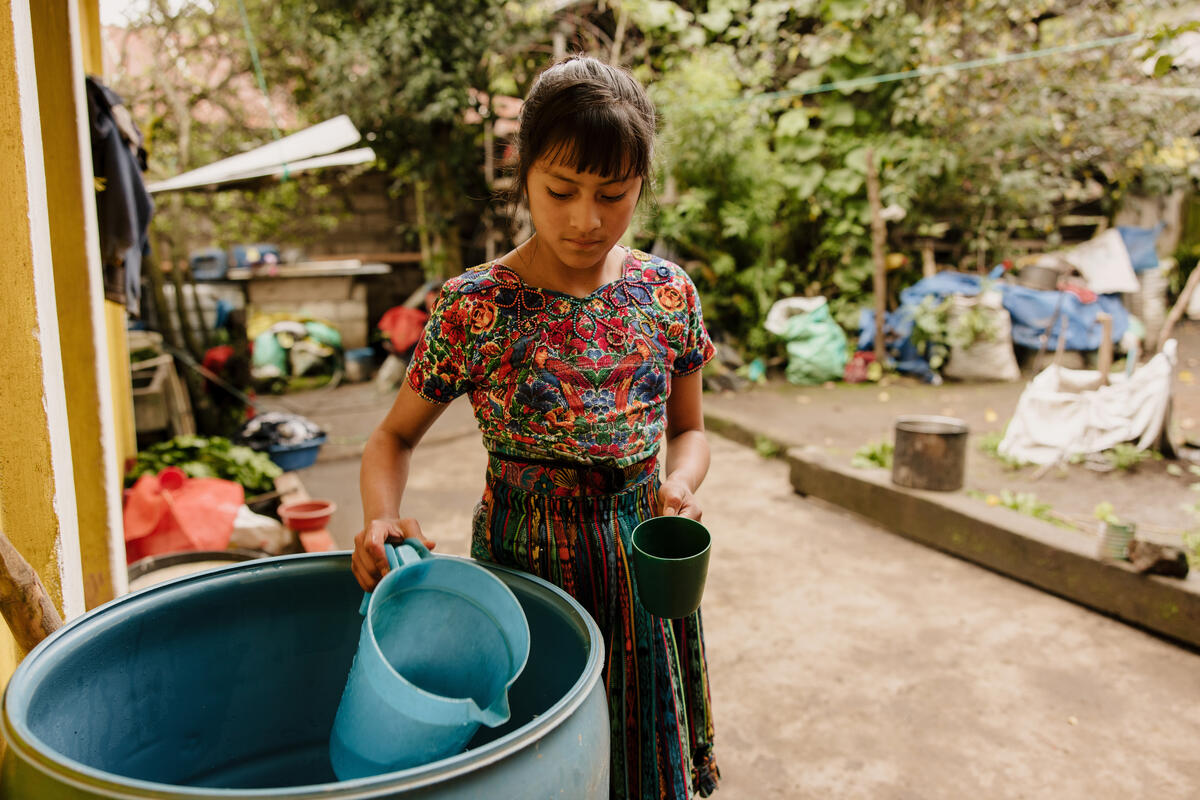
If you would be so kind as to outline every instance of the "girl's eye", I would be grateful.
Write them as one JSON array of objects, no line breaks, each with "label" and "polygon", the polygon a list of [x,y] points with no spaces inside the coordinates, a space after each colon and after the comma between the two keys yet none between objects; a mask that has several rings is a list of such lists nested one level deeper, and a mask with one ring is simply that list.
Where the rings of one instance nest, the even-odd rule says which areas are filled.
[{"label": "girl's eye", "polygon": [[616,202],[624,198],[627,192],[623,192],[617,195],[601,195],[601,199],[607,202]]},{"label": "girl's eye", "polygon": [[551,197],[561,200],[566,199],[570,196],[569,193],[560,193],[548,188],[547,190]]}]

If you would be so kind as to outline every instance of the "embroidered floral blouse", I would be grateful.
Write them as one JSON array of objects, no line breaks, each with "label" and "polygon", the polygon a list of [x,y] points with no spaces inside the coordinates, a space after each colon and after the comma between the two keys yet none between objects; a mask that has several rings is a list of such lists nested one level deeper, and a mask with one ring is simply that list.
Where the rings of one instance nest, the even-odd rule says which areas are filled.
[{"label": "embroidered floral blouse", "polygon": [[488,450],[519,457],[626,466],[656,453],[666,422],[666,403],[673,375],[685,375],[700,369],[716,353],[704,326],[699,298],[691,279],[678,265],[632,249],[623,263],[623,276],[583,298],[526,285],[516,272],[494,261],[474,268],[446,282],[409,367],[406,379],[415,391],[429,401],[443,403],[468,392]]}]

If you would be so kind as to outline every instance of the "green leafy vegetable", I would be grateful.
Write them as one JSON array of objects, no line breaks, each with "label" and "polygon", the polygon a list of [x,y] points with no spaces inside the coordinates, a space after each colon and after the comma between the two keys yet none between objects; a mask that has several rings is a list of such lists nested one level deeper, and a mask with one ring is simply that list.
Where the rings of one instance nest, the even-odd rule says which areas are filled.
[{"label": "green leafy vegetable", "polygon": [[272,461],[267,454],[238,445],[223,437],[178,436],[170,440],[156,444],[138,454],[135,464],[126,477],[126,486],[131,485],[144,474],[156,474],[166,467],[176,466],[191,478],[219,478],[240,483],[248,493],[262,493],[274,490],[274,479],[282,474],[282,469]]}]

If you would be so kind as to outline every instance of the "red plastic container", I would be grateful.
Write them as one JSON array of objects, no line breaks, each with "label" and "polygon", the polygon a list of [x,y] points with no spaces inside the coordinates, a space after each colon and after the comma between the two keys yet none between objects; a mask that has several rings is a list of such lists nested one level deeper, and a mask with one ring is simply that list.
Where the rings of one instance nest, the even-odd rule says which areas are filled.
[{"label": "red plastic container", "polygon": [[327,525],[337,507],[334,502],[326,500],[308,500],[283,504],[279,507],[278,512],[281,519],[288,528],[296,532],[304,532],[322,529]]}]

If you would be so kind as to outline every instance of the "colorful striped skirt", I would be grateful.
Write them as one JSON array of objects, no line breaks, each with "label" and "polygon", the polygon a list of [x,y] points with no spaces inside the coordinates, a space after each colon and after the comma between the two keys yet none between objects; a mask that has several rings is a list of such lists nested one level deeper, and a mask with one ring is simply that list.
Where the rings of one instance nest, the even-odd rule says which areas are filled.
[{"label": "colorful striped skirt", "polygon": [[514,460],[493,454],[489,460],[487,488],[474,517],[472,557],[536,574],[565,590],[586,608],[599,625],[606,644],[605,674],[611,730],[611,798],[623,800],[672,800],[709,795],[716,787],[719,775],[713,755],[713,718],[699,611],[681,620],[663,620],[644,611],[631,583],[631,533],[639,522],[657,513],[658,461],[653,457],[626,468],[606,468]]}]

